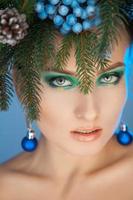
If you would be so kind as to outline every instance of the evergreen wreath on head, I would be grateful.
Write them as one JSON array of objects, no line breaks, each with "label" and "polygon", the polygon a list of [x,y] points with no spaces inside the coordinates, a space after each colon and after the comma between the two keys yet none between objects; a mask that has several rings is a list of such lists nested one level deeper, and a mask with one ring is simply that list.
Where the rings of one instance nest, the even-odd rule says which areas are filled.
[{"label": "evergreen wreath on head", "polygon": [[[14,92],[12,73],[12,69],[14,69],[16,74],[16,82],[17,86],[21,92],[19,97],[23,106],[27,113],[28,117],[31,121],[38,119],[40,110],[39,104],[40,100],[40,84],[41,86],[40,75],[41,71],[45,69],[49,60],[55,61],[52,69],[63,70],[65,67],[69,57],[72,46],[74,43],[77,69],[76,72],[79,83],[80,91],[86,94],[92,91],[94,84],[94,77],[96,68],[101,69],[107,68],[109,60],[106,55],[110,54],[114,43],[118,39],[120,27],[124,27],[128,23],[128,19],[133,20],[133,4],[131,1],[123,0],[96,0],[33,0],[0,0],[0,110],[6,110],[9,108]],[[57,52],[55,51],[54,42],[58,32],[63,35],[63,40]]]}]

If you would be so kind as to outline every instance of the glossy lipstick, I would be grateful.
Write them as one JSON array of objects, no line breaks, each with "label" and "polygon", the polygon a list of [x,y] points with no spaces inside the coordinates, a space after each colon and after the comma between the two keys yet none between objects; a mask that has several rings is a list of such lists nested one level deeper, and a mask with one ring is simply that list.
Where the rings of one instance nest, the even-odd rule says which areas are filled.
[{"label": "glossy lipstick", "polygon": [[[75,139],[79,141],[86,142],[93,141],[100,137],[101,133],[102,133],[102,129],[98,129],[96,130],[96,129],[92,131],[94,132],[90,133],[84,133],[77,131],[71,131],[71,136]],[[86,132],[88,130],[87,128]]]}]

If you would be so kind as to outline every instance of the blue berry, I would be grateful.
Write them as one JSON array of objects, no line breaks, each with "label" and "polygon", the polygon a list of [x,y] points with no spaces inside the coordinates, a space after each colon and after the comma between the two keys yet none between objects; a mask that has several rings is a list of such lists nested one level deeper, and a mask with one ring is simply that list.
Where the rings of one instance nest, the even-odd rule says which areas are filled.
[{"label": "blue berry", "polygon": [[49,0],[49,2],[53,5],[55,5],[59,3],[59,0]]},{"label": "blue berry", "polygon": [[58,10],[59,14],[63,16],[66,16],[68,14],[69,10],[69,8],[67,6],[61,5]]},{"label": "blue berry", "polygon": [[89,16],[90,16],[94,15],[95,11],[95,6],[88,6],[86,7],[86,11],[88,15]]},{"label": "blue berry", "polygon": [[53,15],[49,14],[48,17],[49,19],[53,20]]},{"label": "blue berry", "polygon": [[64,0],[62,1],[64,5],[71,5],[73,0]]},{"label": "blue berry", "polygon": [[90,29],[92,26],[91,22],[89,21],[91,20],[87,20],[87,19],[83,21],[83,29],[86,30]]},{"label": "blue berry", "polygon": [[101,18],[97,17],[94,21],[94,25],[96,26],[100,25],[102,21]]},{"label": "blue berry", "polygon": [[73,0],[71,6],[73,8],[79,7],[79,2],[78,4],[77,0]]},{"label": "blue berry", "polygon": [[56,15],[53,20],[55,25],[58,26],[62,25],[64,21],[63,17],[59,15]]},{"label": "blue berry", "polygon": [[36,12],[38,12],[39,13],[44,11],[44,3],[42,2],[37,2],[35,8]]},{"label": "blue berry", "polygon": [[62,26],[62,28],[66,31],[70,31],[71,30],[71,26],[65,22],[64,22]]},{"label": "blue berry", "polygon": [[85,0],[76,0],[80,3],[85,3],[87,1]]},{"label": "blue berry", "polygon": [[96,3],[96,1],[94,0],[87,0],[87,4],[90,5],[95,5]]},{"label": "blue berry", "polygon": [[39,13],[38,12],[38,17],[43,20],[47,18],[48,16],[47,12],[44,10],[43,12]]},{"label": "blue berry", "polygon": [[87,19],[88,17],[88,15],[85,9],[84,9],[81,16],[81,19]]},{"label": "blue berry", "polygon": [[77,22],[77,18],[72,14],[69,14],[66,18],[66,20],[67,24],[72,25],[73,25]]},{"label": "blue berry", "polygon": [[95,18],[94,18],[90,20],[91,26],[92,27],[96,26],[95,25]]},{"label": "blue berry", "polygon": [[76,23],[76,24],[72,26],[72,28],[73,32],[78,33],[80,33],[81,32],[83,28],[81,23]]},{"label": "blue berry", "polygon": [[55,6],[50,4],[46,4],[46,7],[45,5],[47,13],[51,15],[55,13],[56,9],[56,7]]},{"label": "blue berry", "polygon": [[76,17],[81,17],[83,12],[83,9],[81,7],[77,7],[73,9],[73,13],[74,13]]},{"label": "blue berry", "polygon": [[64,27],[61,27],[60,30],[61,34],[65,35],[69,33],[71,31],[67,31],[62,28]]}]

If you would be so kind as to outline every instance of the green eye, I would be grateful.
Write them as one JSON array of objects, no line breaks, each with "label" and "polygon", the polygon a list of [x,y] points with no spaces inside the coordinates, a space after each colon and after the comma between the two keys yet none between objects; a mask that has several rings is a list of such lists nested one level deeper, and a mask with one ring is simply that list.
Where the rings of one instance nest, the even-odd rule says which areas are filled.
[{"label": "green eye", "polygon": [[78,80],[74,77],[72,77],[68,75],[67,76],[65,75],[56,75],[56,73],[47,73],[43,76],[45,81],[49,86],[50,86],[54,88],[62,88],[67,89],[72,88],[78,85]]},{"label": "green eye", "polygon": [[124,74],[124,70],[119,70],[121,71],[117,71],[109,73],[108,73],[101,75],[97,82],[98,86],[100,84],[106,85],[111,84],[118,84]]},{"label": "green eye", "polygon": [[55,77],[57,78],[53,78],[49,79],[49,85],[50,85],[54,87],[61,87],[72,86],[72,83],[64,77]]}]

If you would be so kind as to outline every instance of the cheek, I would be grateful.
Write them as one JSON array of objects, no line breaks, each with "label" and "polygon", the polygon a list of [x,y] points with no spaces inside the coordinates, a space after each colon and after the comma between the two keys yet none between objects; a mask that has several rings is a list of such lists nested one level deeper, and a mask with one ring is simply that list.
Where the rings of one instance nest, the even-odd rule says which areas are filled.
[{"label": "cheek", "polygon": [[70,91],[66,91],[63,89],[51,89],[47,88],[43,94],[41,94],[42,100],[40,106],[41,106],[40,121],[38,121],[38,125],[41,130],[43,131],[50,130],[48,131],[55,129],[55,130],[60,128],[60,129],[66,126],[66,122],[70,121],[70,112],[72,112],[72,105],[74,104],[70,94],[69,95]]},{"label": "cheek", "polygon": [[[113,128],[115,124],[117,127],[118,120],[121,115],[122,112],[125,105],[127,99],[126,90],[125,81],[123,80],[116,86],[103,88],[100,94],[98,100],[99,98],[100,105],[99,105],[101,109],[100,111],[100,115],[102,118],[104,124]],[[105,122],[106,120],[106,124]]]}]

